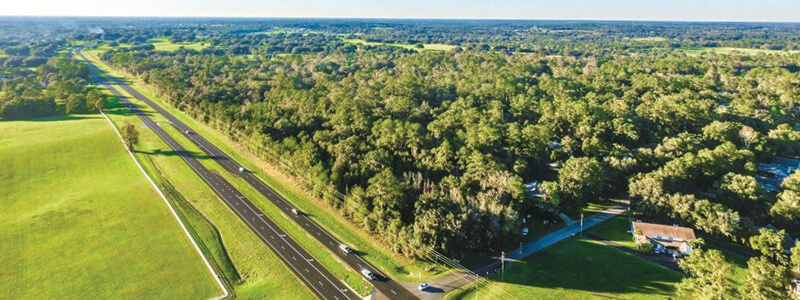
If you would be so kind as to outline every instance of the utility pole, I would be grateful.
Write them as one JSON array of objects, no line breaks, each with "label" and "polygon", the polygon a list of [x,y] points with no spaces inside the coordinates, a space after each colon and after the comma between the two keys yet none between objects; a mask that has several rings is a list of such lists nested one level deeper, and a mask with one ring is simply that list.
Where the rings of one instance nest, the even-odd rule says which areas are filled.
[{"label": "utility pole", "polygon": [[505,252],[503,251],[501,251],[501,281],[504,281],[504,275],[505,257]]}]

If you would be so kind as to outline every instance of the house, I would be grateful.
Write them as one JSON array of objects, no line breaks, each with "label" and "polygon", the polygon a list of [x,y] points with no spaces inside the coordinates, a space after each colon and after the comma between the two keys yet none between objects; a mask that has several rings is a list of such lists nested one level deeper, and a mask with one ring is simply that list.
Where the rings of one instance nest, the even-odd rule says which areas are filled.
[{"label": "house", "polygon": [[688,255],[692,253],[692,246],[688,243],[696,239],[693,229],[685,227],[649,223],[633,221],[631,231],[633,233],[636,244],[649,243],[653,244],[655,252],[661,252],[670,249],[676,250],[683,255]]}]

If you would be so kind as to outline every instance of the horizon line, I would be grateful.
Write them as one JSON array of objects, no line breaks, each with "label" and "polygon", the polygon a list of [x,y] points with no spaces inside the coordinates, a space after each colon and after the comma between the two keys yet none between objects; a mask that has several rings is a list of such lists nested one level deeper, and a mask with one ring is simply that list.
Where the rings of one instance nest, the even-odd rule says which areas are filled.
[{"label": "horizon line", "polygon": [[0,18],[26,18],[24,17],[39,18],[157,18],[170,19],[193,18],[220,19],[312,19],[343,20],[428,20],[473,21],[553,21],[576,22],[664,22],[687,23],[788,23],[795,24],[800,23],[800,20],[725,20],[721,19],[717,20],[664,19],[597,19],[579,18],[571,19],[549,18],[525,19],[527,18],[481,18],[459,17],[443,17],[439,18],[425,17],[372,17],[318,16],[314,17],[308,16],[227,16],[201,15],[177,15],[173,16],[163,15],[152,15],[148,16],[144,15],[0,15]]}]

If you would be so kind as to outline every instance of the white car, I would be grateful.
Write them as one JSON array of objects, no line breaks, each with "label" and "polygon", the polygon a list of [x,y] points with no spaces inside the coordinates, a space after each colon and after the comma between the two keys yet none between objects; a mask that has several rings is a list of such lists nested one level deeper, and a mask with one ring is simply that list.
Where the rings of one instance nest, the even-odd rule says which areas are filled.
[{"label": "white car", "polygon": [[417,288],[421,291],[422,291],[426,290],[429,286],[429,284],[428,283],[424,283],[422,284]]},{"label": "white car", "polygon": [[350,254],[352,251],[348,246],[344,244],[340,244],[339,247],[345,254]]},{"label": "white car", "polygon": [[369,279],[370,280],[375,280],[376,278],[374,274],[370,271],[366,269],[362,269],[361,271],[362,275],[363,275]]},{"label": "white car", "polygon": [[243,173],[247,170],[243,167],[240,167],[239,170],[240,173]]},{"label": "white car", "polygon": [[185,130],[185,134],[188,134],[186,135],[190,134],[190,131],[189,130]]},{"label": "white car", "polygon": [[523,236],[525,236],[529,233],[529,229],[530,228],[527,227],[523,228],[522,233]]},{"label": "white car", "polygon": [[294,213],[295,215],[299,215],[300,214],[298,210],[296,208],[292,208],[291,210],[293,214]]}]

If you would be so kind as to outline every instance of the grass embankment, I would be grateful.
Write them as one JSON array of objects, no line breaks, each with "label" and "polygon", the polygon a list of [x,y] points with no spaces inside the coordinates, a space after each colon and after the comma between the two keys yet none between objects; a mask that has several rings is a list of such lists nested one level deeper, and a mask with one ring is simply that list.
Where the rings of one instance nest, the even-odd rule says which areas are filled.
[{"label": "grass embankment", "polygon": [[0,122],[0,196],[0,272],[0,298],[9,299],[121,298],[192,299],[207,299],[222,294],[211,274],[163,201],[133,162],[108,122],[101,115],[79,115],[75,116]]},{"label": "grass embankment", "polygon": [[164,186],[167,197],[177,205],[183,216],[210,254],[209,258],[214,260],[213,265],[221,270],[220,275],[224,275],[227,283],[233,286],[236,297],[244,299],[280,299],[284,298],[303,299],[314,299],[313,294],[247,227],[213,192],[190,168],[182,159],[151,130],[141,127],[143,123],[126,109],[120,107],[119,102],[115,102],[113,108],[107,110],[108,115],[118,127],[128,123],[140,126],[140,142],[136,145],[134,153],[137,159],[160,186]]},{"label": "grass embankment", "polygon": [[[331,213],[335,208],[330,207],[321,200],[311,197],[291,177],[286,175],[277,168],[255,156],[243,146],[229,139],[226,135],[195,119],[162,100],[151,86],[120,71],[115,70],[104,64],[97,56],[103,51],[97,50],[87,50],[82,52],[99,67],[110,74],[119,78],[128,78],[131,86],[167,110],[214,144],[228,155],[260,177],[264,182],[332,234],[355,250],[363,253],[364,258],[394,279],[409,282],[427,281],[446,272],[441,267],[403,257],[394,253],[369,233],[361,229],[336,213]],[[260,209],[273,207],[259,204]],[[232,182],[241,180],[237,179]]]},{"label": "grass embankment", "polygon": [[457,47],[453,45],[439,44],[423,44],[423,48],[417,48],[416,45],[409,44],[391,43],[371,42],[361,39],[342,39],[346,43],[355,44],[359,44],[367,46],[390,46],[403,48],[412,50],[421,51],[449,51]]},{"label": "grass embankment", "polygon": [[[571,238],[535,254],[507,268],[505,275],[496,274],[490,276],[494,287],[519,299],[661,299],[674,296],[675,284],[681,280],[682,275],[619,250],[589,239]],[[476,299],[475,290],[468,287],[447,295],[446,299]],[[500,295],[493,289],[478,289],[478,297],[484,299],[491,298],[490,295]]]}]

